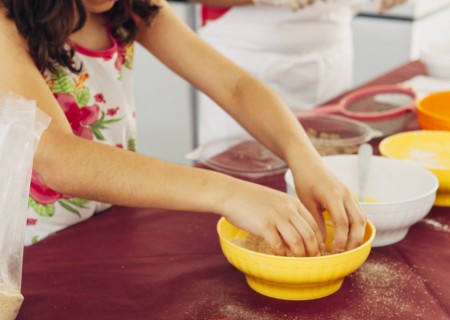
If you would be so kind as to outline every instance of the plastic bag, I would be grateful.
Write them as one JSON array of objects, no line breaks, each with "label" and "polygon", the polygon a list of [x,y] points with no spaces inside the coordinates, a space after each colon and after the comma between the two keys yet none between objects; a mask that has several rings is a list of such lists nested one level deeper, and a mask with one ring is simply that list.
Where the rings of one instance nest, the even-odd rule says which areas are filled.
[{"label": "plastic bag", "polygon": [[20,291],[22,276],[23,251],[29,192],[31,177],[33,157],[42,133],[48,126],[50,118],[38,109],[34,101],[27,100],[13,93],[5,93],[0,95],[0,320],[15,320],[24,298]]}]

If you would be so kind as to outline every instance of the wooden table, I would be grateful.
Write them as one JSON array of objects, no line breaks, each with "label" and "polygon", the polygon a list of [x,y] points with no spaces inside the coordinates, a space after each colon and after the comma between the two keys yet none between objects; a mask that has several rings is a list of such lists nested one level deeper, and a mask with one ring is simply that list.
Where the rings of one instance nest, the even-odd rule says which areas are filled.
[{"label": "wooden table", "polygon": [[[150,209],[134,209],[122,207],[114,207],[87,221],[66,229],[25,249],[22,288],[25,299],[18,320],[107,320],[167,320],[190,319],[268,320],[383,319],[426,319],[439,320],[450,319],[450,208],[434,207],[426,218],[412,227],[405,239],[394,245],[373,249],[366,263],[358,270],[347,278],[339,291],[327,297],[311,301],[283,301],[269,298],[252,291],[246,283],[243,274],[227,262],[220,249],[216,229],[217,215]],[[400,82],[424,71],[423,65],[413,61],[369,84]],[[285,188],[282,174],[255,181],[279,189]]]}]

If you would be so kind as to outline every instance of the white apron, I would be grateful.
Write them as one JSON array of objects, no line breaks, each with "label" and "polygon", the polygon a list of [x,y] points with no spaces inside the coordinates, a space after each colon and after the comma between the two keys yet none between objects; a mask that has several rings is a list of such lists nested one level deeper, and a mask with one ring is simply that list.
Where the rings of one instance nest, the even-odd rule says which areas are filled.
[{"label": "white apron", "polygon": [[[329,4],[318,2],[309,8],[296,11],[286,8],[251,6],[237,6],[232,8],[219,18],[199,28],[198,33],[203,39],[227,57],[274,89],[294,112],[310,108],[352,87],[352,63],[353,51],[351,22],[358,5],[366,0],[335,0]],[[235,135],[244,131],[237,123],[205,95],[200,93],[198,98],[199,114],[199,128],[198,135],[200,144],[221,137]],[[254,106],[257,113],[258,106]]]}]

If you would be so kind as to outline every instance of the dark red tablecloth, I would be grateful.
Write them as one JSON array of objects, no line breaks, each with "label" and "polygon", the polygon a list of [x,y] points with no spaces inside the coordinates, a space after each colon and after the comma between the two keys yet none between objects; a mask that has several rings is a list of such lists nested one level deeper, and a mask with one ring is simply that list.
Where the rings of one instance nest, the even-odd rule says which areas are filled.
[{"label": "dark red tablecloth", "polygon": [[[365,265],[345,279],[341,289],[333,295],[313,301],[281,301],[260,295],[249,288],[242,273],[227,262],[221,251],[216,231],[217,215],[197,213],[115,207],[87,221],[69,228],[25,249],[22,290],[25,298],[18,320],[125,320],[230,319],[234,320],[365,319],[450,319],[450,208],[434,208],[426,218],[412,227],[405,239],[394,245],[373,249]],[[387,83],[399,74],[403,74],[402,81],[420,72],[421,64],[412,63],[396,71],[383,81]],[[281,175],[259,179],[257,182],[279,189],[285,187]]]}]

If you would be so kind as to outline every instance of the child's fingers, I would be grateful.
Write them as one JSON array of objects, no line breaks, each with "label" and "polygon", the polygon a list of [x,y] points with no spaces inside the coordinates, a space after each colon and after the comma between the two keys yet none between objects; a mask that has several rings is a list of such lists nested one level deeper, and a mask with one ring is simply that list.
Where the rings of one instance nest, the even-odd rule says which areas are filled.
[{"label": "child's fingers", "polygon": [[320,252],[322,245],[323,241],[322,240],[320,231],[318,226],[312,217],[310,217],[311,221],[304,219],[300,215],[291,219],[292,226],[301,237],[305,250],[305,254],[308,256],[317,256]]},{"label": "child's fingers", "polygon": [[342,202],[336,201],[332,206],[328,208],[328,209],[334,228],[333,252],[338,253],[345,251],[347,245],[349,229],[349,222],[346,210]]},{"label": "child's fingers", "polygon": [[346,204],[346,209],[348,213],[350,229],[348,236],[347,245],[346,249],[350,250],[357,247],[362,243],[365,232],[367,220],[365,216],[361,214],[362,212],[359,207],[359,204],[353,199]]},{"label": "child's fingers", "polygon": [[300,235],[296,229],[293,225],[287,222],[288,223],[280,223],[277,227],[284,241],[291,251],[292,255],[297,256],[304,256],[308,255],[308,247],[310,246],[305,246],[305,243],[303,239],[303,235]]},{"label": "child's fingers", "polygon": [[264,240],[268,243],[271,248],[274,255],[281,256],[286,256],[287,254],[283,240],[278,232],[279,231],[275,228],[272,229],[267,231],[265,235],[264,236]]},{"label": "child's fingers", "polygon": [[[299,212],[302,219],[295,218],[295,217],[291,220],[294,226],[299,230],[304,230],[311,229],[313,233],[314,240],[321,251],[324,246],[324,242],[325,240],[324,235],[318,222],[310,212],[303,206],[299,207]],[[308,224],[306,226],[301,225],[302,221],[304,221]],[[312,255],[318,255],[315,251]],[[306,240],[312,241],[313,239],[303,239]]]}]

